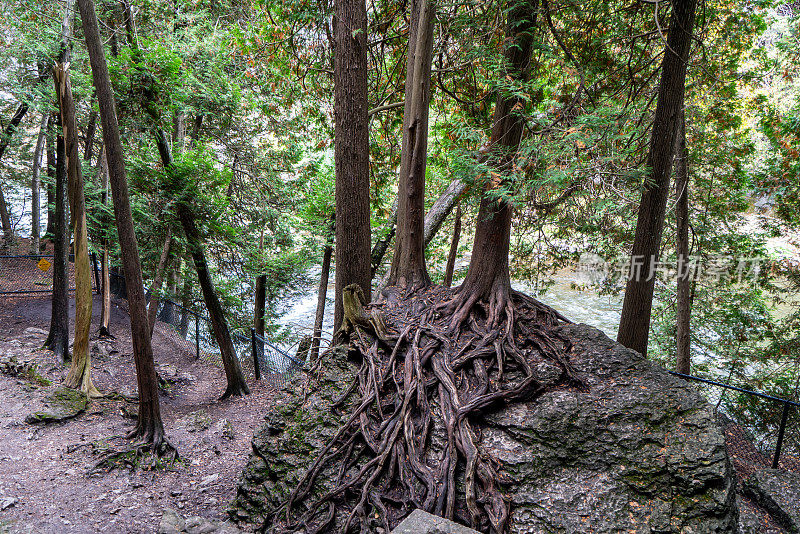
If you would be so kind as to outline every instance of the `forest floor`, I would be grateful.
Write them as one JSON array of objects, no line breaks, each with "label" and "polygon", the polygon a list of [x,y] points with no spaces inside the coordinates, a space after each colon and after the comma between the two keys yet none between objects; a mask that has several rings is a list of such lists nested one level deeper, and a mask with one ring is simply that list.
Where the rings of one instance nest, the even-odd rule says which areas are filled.
[{"label": "forest floor", "polygon": [[[120,394],[93,401],[84,412],[66,422],[30,425],[24,422],[27,415],[43,407],[43,400],[62,383],[68,368],[54,359],[50,351],[40,349],[49,326],[50,300],[47,296],[0,300],[0,353],[13,354],[36,361],[39,375],[52,383],[0,375],[0,532],[86,533],[91,532],[131,533],[156,532],[165,508],[172,508],[184,517],[198,516],[214,521],[224,521],[226,507],[234,495],[237,479],[249,455],[251,438],[264,413],[260,408],[270,402],[275,390],[267,381],[250,381],[251,395],[218,402],[226,383],[221,367],[195,358],[195,348],[160,324],[154,333],[153,344],[157,370],[167,385],[162,389],[161,407],[166,433],[181,455],[178,463],[151,469],[148,464],[133,470],[120,468],[109,471],[91,472],[105,447],[121,448],[130,444],[123,437],[134,426],[137,409],[135,372],[128,315],[118,302],[113,307],[111,331],[117,338],[110,343],[98,342],[96,334],[92,335],[94,383],[101,392]],[[96,296],[93,311],[93,333],[97,328],[100,304]],[[70,333],[75,313],[70,309]]]}]

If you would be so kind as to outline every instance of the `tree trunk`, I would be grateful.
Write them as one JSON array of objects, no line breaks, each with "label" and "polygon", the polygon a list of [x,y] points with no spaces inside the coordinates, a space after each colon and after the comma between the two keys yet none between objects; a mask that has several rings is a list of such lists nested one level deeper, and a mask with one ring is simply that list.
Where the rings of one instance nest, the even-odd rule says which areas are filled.
[{"label": "tree trunk", "polygon": [[[444,221],[467,189],[468,184],[460,179],[454,179],[426,213],[424,221],[424,240],[425,248],[432,241]],[[397,217],[396,205],[389,223],[390,230],[383,239],[379,240],[374,246],[371,253],[372,259],[373,278],[377,268],[380,264],[391,240],[394,236]],[[376,295],[387,285],[390,273],[388,271],[376,286]]]},{"label": "tree trunk", "polygon": [[[509,303],[511,289],[508,258],[510,246],[510,233],[513,207],[505,200],[492,198],[488,192],[502,185],[502,175],[511,170],[524,127],[524,119],[521,110],[523,103],[521,98],[498,91],[490,140],[488,160],[493,171],[485,186],[484,194],[480,203],[470,264],[463,284],[456,291],[462,301],[453,316],[453,324],[460,324],[466,318],[476,301],[488,300],[487,324],[494,327],[499,323]],[[531,53],[538,8],[538,0],[530,0],[516,3],[508,12],[507,33],[511,40],[504,53],[508,68],[508,76],[524,82],[530,69]]]},{"label": "tree trunk", "polygon": [[[111,307],[110,272],[108,245],[108,236],[110,223],[104,209],[103,214],[100,218],[101,236],[100,244],[102,249],[101,262],[101,281],[102,293],[101,316],[100,325],[98,333],[99,337],[114,337],[110,331]],[[102,143],[98,157],[98,174],[101,181],[100,185],[101,189],[101,202],[104,207],[108,205],[108,191],[109,187],[108,172],[108,167],[105,152],[105,147]]]},{"label": "tree trunk", "polygon": [[232,395],[244,395],[250,392],[243,375],[239,360],[234,349],[222,307],[214,289],[202,246],[201,236],[196,226],[194,215],[184,201],[179,201],[177,206],[178,216],[181,222],[187,241],[189,251],[193,259],[206,306],[210,316],[214,335],[220,350],[227,381],[227,388],[220,399],[224,399]]},{"label": "tree trunk", "polygon": [[331,232],[323,253],[323,257],[318,294],[318,300],[316,309],[315,320],[310,350],[310,361],[315,362],[319,354],[325,310],[331,260],[333,249],[333,245],[332,240],[334,232]]},{"label": "tree trunk", "polygon": [[39,253],[40,238],[40,174],[42,154],[49,120],[49,116],[47,110],[42,114],[42,119],[33,158],[31,187],[32,199],[31,251],[31,254],[35,255]]},{"label": "tree trunk", "polygon": [[678,270],[677,283],[676,340],[676,371],[685,374],[690,374],[691,361],[690,342],[691,292],[691,279],[688,267],[689,255],[689,209],[688,194],[689,190],[688,161],[688,152],[686,144],[686,128],[685,117],[682,112],[681,122],[677,140],[675,163],[676,179],[675,188],[677,200],[676,205],[676,221],[677,241],[676,245]]},{"label": "tree trunk", "polygon": [[453,235],[446,265],[444,284],[447,287],[451,287],[453,278],[455,261],[457,256],[461,230],[461,219],[462,215],[460,206],[458,206],[456,210]]},{"label": "tree trunk", "polygon": [[66,188],[65,144],[61,129],[61,121],[60,116],[54,115],[51,119],[56,129],[56,150],[53,158],[55,165],[54,171],[55,177],[55,195],[53,218],[53,240],[54,256],[52,264],[53,272],[53,289],[51,303],[51,322],[48,337],[43,346],[53,350],[55,358],[65,362],[70,358],[69,350],[68,315],[69,306],[68,293],[68,279],[67,272],[69,233],[67,221]]},{"label": "tree trunk", "polygon": [[[188,309],[190,309],[192,302],[192,284],[188,272],[183,274],[183,285],[181,295],[181,306],[183,307],[179,329],[179,333],[185,340],[188,334],[189,316]],[[189,259],[187,257],[185,262],[188,270]]]},{"label": "tree trunk", "polygon": [[139,393],[139,411],[136,429],[129,436],[140,438],[161,452],[169,443],[165,440],[158,395],[158,386],[147,319],[141,268],[129,198],[125,166],[110,79],[98,26],[93,0],[78,0],[89,57],[100,110],[101,121],[113,199],[116,223],[118,232],[130,312],[131,332]]},{"label": "tree trunk", "polygon": [[677,134],[684,102],[686,71],[692,39],[696,5],[696,0],[674,0],[669,33],[662,65],[662,70],[650,144],[646,165],[650,172],[646,179],[640,203],[631,259],[641,265],[640,273],[632,272],[627,282],[617,341],[627,347],[646,355],[655,282],[655,276],[650,276],[653,264],[657,262],[662,234]]},{"label": "tree trunk", "polygon": [[457,178],[450,183],[447,188],[434,203],[425,216],[424,233],[425,247],[429,244],[438,231],[444,221],[451,212],[454,206],[456,206],[466,190],[467,190],[468,184],[462,180]]},{"label": "tree trunk", "polygon": [[173,143],[173,153],[183,154],[186,130],[185,127],[185,114],[181,110],[176,110],[173,119],[173,135],[172,139]]},{"label": "tree trunk", "polygon": [[89,334],[91,326],[92,304],[92,295],[83,178],[78,147],[78,136],[70,77],[67,69],[68,65],[57,63],[53,71],[62,124],[65,146],[66,164],[71,213],[71,225],[74,229],[75,277],[75,331],[71,366],[65,381],[67,387],[79,389],[90,397],[101,397],[99,391],[94,387],[91,377],[91,356],[89,350]]},{"label": "tree trunk", "polygon": [[46,136],[46,173],[48,178],[47,182],[47,224],[45,232],[45,238],[53,240],[56,232],[55,199],[56,156],[55,151],[55,131],[57,119],[55,114],[51,114],[48,123],[48,128]]},{"label": "tree trunk", "polygon": [[424,197],[427,150],[429,105],[431,93],[430,83],[433,37],[434,7],[430,0],[413,0],[411,6],[411,24],[408,49],[401,162],[398,190],[397,233],[388,284],[416,289],[430,285],[430,280],[425,264],[424,247]]},{"label": "tree trunk", "polygon": [[160,295],[163,282],[164,273],[168,266],[170,258],[170,250],[172,242],[171,228],[167,227],[167,233],[162,250],[150,290],[150,300],[148,308],[148,320],[151,337],[153,330],[160,301]]},{"label": "tree trunk", "polygon": [[368,300],[370,295],[371,269],[370,258],[369,149],[367,88],[367,71],[366,6],[364,0],[335,0],[335,36],[334,81],[336,208],[336,230],[335,311],[334,330],[339,329],[343,316],[342,294],[345,287],[355,282],[361,287]]},{"label": "tree trunk", "polygon": [[255,290],[254,324],[255,333],[262,337],[264,336],[265,322],[266,290],[266,275],[263,274],[256,277]]},{"label": "tree trunk", "polygon": [[[201,235],[196,225],[195,216],[183,191],[172,191],[171,194],[177,198],[176,210],[187,241],[189,251],[195,266],[206,306],[210,315],[214,335],[220,350],[227,381],[227,388],[220,399],[224,399],[232,395],[244,395],[250,392],[243,375],[238,357],[233,346],[223,309],[214,289],[203,248]],[[156,141],[162,163],[167,173],[173,172],[174,166],[171,151],[164,131],[159,128],[156,131]]]},{"label": "tree trunk", "polygon": [[[10,122],[6,127],[0,140],[0,159],[1,159],[10,141],[18,126],[28,109],[28,104],[23,101],[18,107]],[[3,192],[0,186],[0,220],[6,244],[10,244],[13,239],[13,231],[10,216]]]},{"label": "tree trunk", "polygon": [[177,292],[177,283],[178,277],[181,267],[181,257],[179,253],[173,255],[177,263],[168,271],[167,294],[172,298],[165,300],[159,319],[168,324],[175,326],[175,308],[171,299],[174,299]]},{"label": "tree trunk", "polygon": [[92,110],[88,121],[86,135],[83,159],[90,162],[93,155],[94,140],[96,133],[96,128],[97,112]]}]

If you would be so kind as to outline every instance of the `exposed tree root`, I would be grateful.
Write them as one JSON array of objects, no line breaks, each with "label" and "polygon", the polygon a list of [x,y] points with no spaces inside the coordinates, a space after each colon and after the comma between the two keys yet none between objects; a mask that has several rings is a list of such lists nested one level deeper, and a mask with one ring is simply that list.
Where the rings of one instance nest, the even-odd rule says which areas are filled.
[{"label": "exposed tree root", "polygon": [[244,396],[249,394],[251,392],[246,387],[246,385],[238,384],[228,385],[222,396],[217,400],[221,401],[225,400],[233,396]]},{"label": "exposed tree root", "polygon": [[[139,439],[143,440],[126,447],[112,449],[108,448],[100,448],[100,458],[89,471],[90,474],[95,473],[108,472],[116,468],[127,468],[133,470],[139,467],[153,469],[163,465],[170,466],[179,458],[177,450],[166,438],[162,429],[160,432],[154,431],[148,435],[139,433],[135,429],[124,438],[129,439]],[[99,448],[93,445],[94,450]]]},{"label": "exposed tree root", "polygon": [[[500,534],[508,531],[509,504],[501,492],[497,461],[478,448],[480,415],[493,408],[538,397],[552,387],[569,385],[583,387],[567,359],[571,343],[557,332],[557,325],[566,321],[559,313],[531,298],[510,290],[494,295],[485,302],[441,287],[431,287],[409,297],[404,291],[388,292],[387,301],[370,307],[372,318],[379,309],[385,332],[375,332],[374,321],[351,321],[350,348],[361,356],[361,369],[338,406],[348,405],[348,416],[333,438],[318,454],[287,500],[262,526],[262,532],[373,532],[380,526],[387,532],[415,508],[464,522],[481,531]],[[541,361],[549,361],[561,370],[559,379],[545,384],[538,380],[533,369]],[[443,451],[431,451],[431,435],[436,425],[444,427],[447,438]],[[334,473],[335,485],[322,487],[320,473]]]}]

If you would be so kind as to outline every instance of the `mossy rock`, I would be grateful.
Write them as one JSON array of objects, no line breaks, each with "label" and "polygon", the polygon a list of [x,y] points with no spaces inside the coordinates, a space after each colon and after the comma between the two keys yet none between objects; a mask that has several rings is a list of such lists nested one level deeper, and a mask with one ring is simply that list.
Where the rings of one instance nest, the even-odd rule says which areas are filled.
[{"label": "mossy rock", "polygon": [[34,412],[25,417],[25,422],[29,424],[48,423],[59,422],[73,418],[84,411],[88,405],[88,399],[85,393],[74,389],[63,387],[59,387],[50,394],[44,401],[48,409]]}]

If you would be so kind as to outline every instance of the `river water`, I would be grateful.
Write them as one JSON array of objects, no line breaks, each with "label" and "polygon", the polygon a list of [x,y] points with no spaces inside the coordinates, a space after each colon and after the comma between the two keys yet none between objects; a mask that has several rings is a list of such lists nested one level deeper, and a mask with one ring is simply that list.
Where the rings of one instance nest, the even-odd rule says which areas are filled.
[{"label": "river water", "polygon": [[[562,271],[553,276],[554,283],[542,294],[538,294],[531,284],[519,280],[511,282],[514,288],[537,298],[544,303],[551,306],[575,323],[585,323],[601,330],[614,340],[616,337],[622,303],[623,295],[600,295],[593,291],[576,289],[572,286],[581,279],[577,272]],[[288,299],[279,307],[280,317],[278,321],[282,326],[290,328],[294,333],[312,333],[317,303],[317,286],[310,287],[299,297]],[[323,328],[323,337],[330,338],[333,321],[334,287],[334,276],[332,272],[326,299],[326,310]],[[311,279],[319,280],[319,269],[311,273]],[[283,346],[287,350],[292,350],[294,346]],[[458,286],[459,280],[453,284]]]}]

